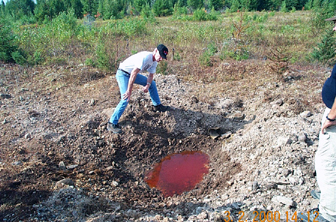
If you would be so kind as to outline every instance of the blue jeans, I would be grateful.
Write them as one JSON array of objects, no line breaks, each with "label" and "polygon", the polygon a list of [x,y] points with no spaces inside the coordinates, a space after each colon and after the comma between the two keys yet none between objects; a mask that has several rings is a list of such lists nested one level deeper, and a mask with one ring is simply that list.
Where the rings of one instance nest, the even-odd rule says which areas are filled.
[{"label": "blue jeans", "polygon": [[[116,77],[120,91],[121,97],[121,99],[119,103],[115,109],[113,114],[110,119],[110,123],[117,124],[121,116],[125,110],[128,104],[127,100],[123,100],[122,96],[126,91],[128,87],[128,84],[130,76],[119,69],[116,74]],[[150,87],[149,88],[149,92],[153,105],[156,106],[161,104],[156,85],[155,81],[153,80]],[[147,77],[143,75],[139,74],[137,74],[137,76],[135,80],[135,84],[140,84],[138,85],[146,86],[147,82]]]}]

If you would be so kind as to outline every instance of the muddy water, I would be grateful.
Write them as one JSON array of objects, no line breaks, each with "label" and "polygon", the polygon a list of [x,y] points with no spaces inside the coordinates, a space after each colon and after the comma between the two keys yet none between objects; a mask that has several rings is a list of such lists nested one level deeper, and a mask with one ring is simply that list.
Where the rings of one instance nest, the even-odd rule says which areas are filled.
[{"label": "muddy water", "polygon": [[204,175],[206,175],[209,171],[209,159],[208,155],[202,152],[198,151],[183,151],[185,152],[169,155],[162,159],[160,163],[156,164],[152,171],[148,172],[145,177],[146,183],[152,188],[154,187],[161,191],[165,197],[174,195],[175,194],[179,195],[185,191],[192,190],[198,183],[202,181]]}]

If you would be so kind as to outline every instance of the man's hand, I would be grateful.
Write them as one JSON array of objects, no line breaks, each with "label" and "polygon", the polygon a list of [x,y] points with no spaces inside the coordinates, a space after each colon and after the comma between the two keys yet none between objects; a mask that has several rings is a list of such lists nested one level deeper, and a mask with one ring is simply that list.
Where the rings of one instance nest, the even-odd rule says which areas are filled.
[{"label": "man's hand", "polygon": [[132,93],[127,90],[123,95],[122,99],[123,98],[125,101],[126,99],[128,103],[130,100],[131,94]]},{"label": "man's hand", "polygon": [[146,93],[148,92],[150,85],[148,83],[147,85],[143,87],[143,92]]},{"label": "man's hand", "polygon": [[325,133],[325,129],[326,129],[331,126],[336,125],[336,121],[330,121],[327,119],[322,126],[321,130],[324,135]]}]

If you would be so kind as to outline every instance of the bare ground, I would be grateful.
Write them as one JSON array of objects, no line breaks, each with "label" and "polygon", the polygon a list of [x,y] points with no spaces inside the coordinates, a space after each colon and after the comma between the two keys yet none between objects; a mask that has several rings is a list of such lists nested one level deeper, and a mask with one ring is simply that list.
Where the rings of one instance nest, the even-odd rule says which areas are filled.
[{"label": "bare ground", "polygon": [[[292,67],[281,80],[265,71],[261,63],[243,62],[222,63],[217,68],[223,79],[210,83],[197,80],[197,72],[193,81],[189,81],[178,71],[173,75],[155,75],[162,103],[171,107],[170,111],[163,113],[153,112],[149,95],[141,92],[139,87],[134,90],[131,101],[120,122],[124,132],[119,135],[112,134],[106,130],[106,124],[120,97],[114,74],[79,65],[30,68],[1,63],[0,70],[0,126],[0,219],[4,221],[204,221],[224,221],[230,211],[232,221],[253,220],[253,212],[268,211],[279,211],[283,220],[285,213],[305,212],[317,206],[317,202],[309,195],[309,190],[316,188],[313,166],[314,153],[317,149],[319,126],[323,106],[320,99],[320,92],[323,82],[329,76],[329,70],[316,67]],[[149,188],[144,181],[144,175],[166,155],[186,150],[198,150],[210,155],[210,171],[194,189],[183,194],[165,198],[158,190]],[[220,136],[213,140],[209,135],[210,128],[218,128]],[[289,199],[289,201],[277,201],[278,196]]]}]

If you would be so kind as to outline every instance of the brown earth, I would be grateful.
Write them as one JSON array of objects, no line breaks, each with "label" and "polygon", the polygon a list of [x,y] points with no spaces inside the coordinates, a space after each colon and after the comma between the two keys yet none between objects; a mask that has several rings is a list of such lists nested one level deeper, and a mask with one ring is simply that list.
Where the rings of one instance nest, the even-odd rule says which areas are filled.
[{"label": "brown earth", "polygon": [[[281,98],[287,105],[286,111],[276,113],[280,117],[290,117],[295,116],[306,110],[313,112],[320,111],[319,90],[327,72],[323,69],[308,67],[304,70],[294,72],[281,81],[266,74],[258,74],[261,64],[236,63],[218,65],[219,72],[228,73],[227,78],[231,81],[206,84],[195,80],[187,83],[185,76],[173,75],[155,75],[162,103],[171,107],[165,114],[152,111],[149,95],[141,92],[141,88],[135,87],[131,101],[120,122],[124,132],[120,136],[106,131],[106,124],[120,97],[114,74],[79,65],[29,68],[8,64],[0,64],[0,105],[1,109],[0,124],[0,219],[4,221],[80,221],[97,218],[102,221],[133,220],[145,215],[159,215],[158,220],[169,212],[173,211],[186,218],[198,207],[203,205],[192,202],[206,197],[214,192],[224,193],[233,183],[233,178],[243,170],[242,163],[232,158],[233,154],[223,150],[223,145],[232,141],[232,135],[239,134],[257,118],[261,104],[273,102]],[[158,190],[149,188],[144,181],[144,176],[156,163],[169,154],[182,152],[187,150],[202,151],[210,156],[210,171],[194,189],[177,196],[164,198]],[[209,129],[219,127],[221,139],[212,139],[209,135]],[[246,70],[237,77],[233,72],[239,72],[241,66]]]}]

